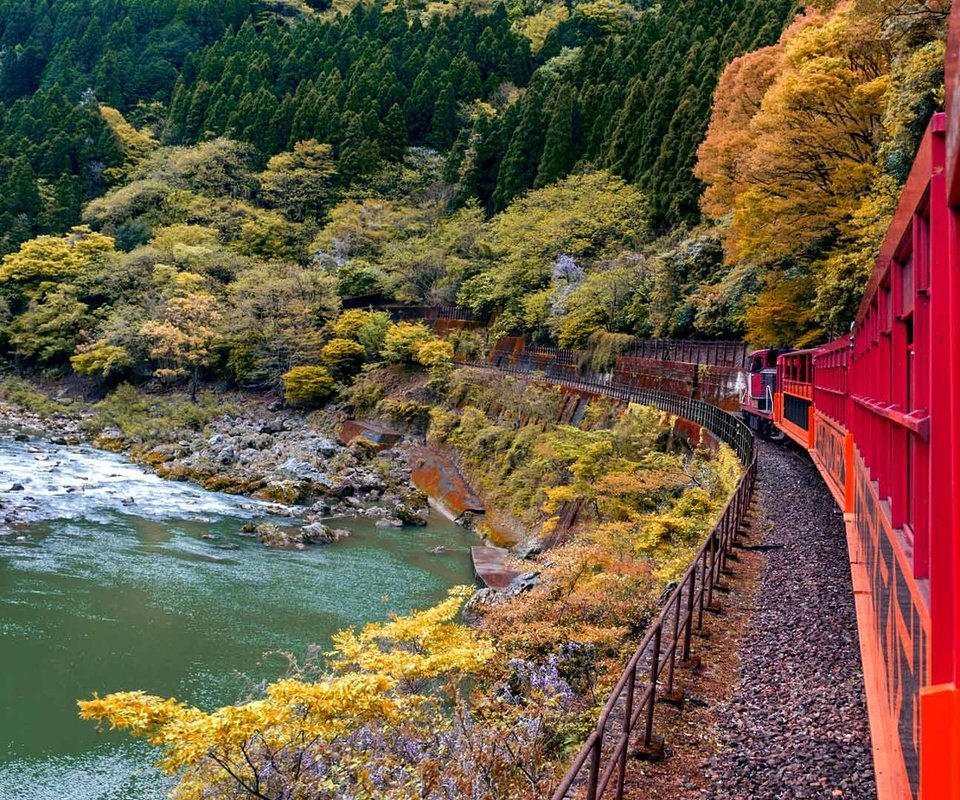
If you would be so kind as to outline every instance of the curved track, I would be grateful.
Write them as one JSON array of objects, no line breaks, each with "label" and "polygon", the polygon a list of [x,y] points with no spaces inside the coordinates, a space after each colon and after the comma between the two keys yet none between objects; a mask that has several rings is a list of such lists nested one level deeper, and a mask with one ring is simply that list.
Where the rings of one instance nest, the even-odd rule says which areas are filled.
[{"label": "curved track", "polygon": [[[786,444],[759,442],[759,480],[755,490],[766,557],[752,622],[740,646],[740,675],[729,700],[717,710],[716,721],[721,740],[718,754],[706,765],[711,787],[699,794],[703,800],[799,800],[803,798],[846,798],[868,800],[876,797],[855,613],[842,516],[811,462]],[[746,546],[757,546],[754,538]]]}]

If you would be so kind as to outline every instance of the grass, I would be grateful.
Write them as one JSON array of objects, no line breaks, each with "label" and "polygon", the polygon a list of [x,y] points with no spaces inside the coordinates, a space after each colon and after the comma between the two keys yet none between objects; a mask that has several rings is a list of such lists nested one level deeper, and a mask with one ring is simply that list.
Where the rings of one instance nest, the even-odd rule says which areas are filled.
[{"label": "grass", "polygon": [[221,396],[212,392],[203,392],[198,397],[198,402],[194,403],[184,394],[156,395],[145,393],[128,384],[122,384],[105,398],[92,406],[93,415],[83,423],[88,433],[95,434],[111,428],[119,429],[126,439],[148,447],[157,444],[176,440],[183,430],[199,431],[219,416],[237,414],[237,409],[235,405],[224,402]]},{"label": "grass", "polygon": [[56,414],[72,414],[77,413],[79,409],[77,403],[71,400],[57,400],[38,390],[36,386],[21,378],[13,376],[8,376],[0,379],[0,398],[13,405],[44,418],[50,417]]}]

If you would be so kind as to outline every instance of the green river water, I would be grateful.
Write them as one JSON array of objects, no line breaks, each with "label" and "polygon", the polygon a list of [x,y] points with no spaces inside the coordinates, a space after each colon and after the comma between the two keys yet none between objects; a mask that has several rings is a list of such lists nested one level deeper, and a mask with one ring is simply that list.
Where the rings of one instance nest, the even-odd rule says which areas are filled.
[{"label": "green river water", "polygon": [[[152,765],[152,749],[119,733],[97,733],[93,724],[77,719],[75,700],[99,693],[132,688],[177,697],[205,708],[236,701],[262,679],[279,676],[284,668],[277,657],[262,656],[282,649],[302,655],[311,642],[326,647],[334,630],[433,604],[452,585],[472,582],[469,556],[470,534],[434,513],[426,529],[378,530],[367,520],[337,520],[353,536],[334,545],[298,551],[270,550],[236,532],[261,510],[247,499],[207,492],[187,484],[164,481],[117,457],[87,448],[15,442],[8,436],[0,440],[0,500],[28,506],[29,525],[0,533],[0,800],[153,800],[164,797],[164,780]],[[440,544],[450,549],[441,555],[428,552]],[[8,492],[14,481],[24,485],[23,492]]]}]

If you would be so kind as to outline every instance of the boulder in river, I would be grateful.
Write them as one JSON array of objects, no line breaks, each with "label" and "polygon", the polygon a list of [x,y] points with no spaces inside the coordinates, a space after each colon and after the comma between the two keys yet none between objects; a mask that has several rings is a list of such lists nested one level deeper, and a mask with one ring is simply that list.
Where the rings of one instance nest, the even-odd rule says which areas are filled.
[{"label": "boulder in river", "polygon": [[299,533],[292,533],[281,528],[273,523],[264,523],[256,527],[256,532],[261,542],[268,547],[276,547],[302,549],[304,544]]},{"label": "boulder in river", "polygon": [[297,480],[306,481],[323,484],[329,484],[329,480],[326,474],[320,471],[315,465],[303,460],[295,458],[289,458],[278,466],[284,473]]},{"label": "boulder in river", "polygon": [[320,522],[315,522],[304,526],[300,530],[300,536],[303,542],[314,544],[327,544],[332,543],[349,536],[349,532],[342,529],[332,529]]},{"label": "boulder in river", "polygon": [[394,509],[394,514],[404,525],[424,526],[427,524],[429,516],[429,507],[416,508],[405,502],[399,502]]}]

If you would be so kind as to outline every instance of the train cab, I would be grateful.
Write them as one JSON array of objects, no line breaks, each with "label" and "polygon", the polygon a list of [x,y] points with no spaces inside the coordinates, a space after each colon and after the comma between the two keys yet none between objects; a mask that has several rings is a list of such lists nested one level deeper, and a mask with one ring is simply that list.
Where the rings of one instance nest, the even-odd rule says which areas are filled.
[{"label": "train cab", "polygon": [[777,374],[777,363],[779,356],[787,351],[779,349],[765,349],[751,352],[748,356],[747,388],[742,392],[740,409],[742,417],[751,429],[761,436],[770,437],[775,431],[773,424]]}]

